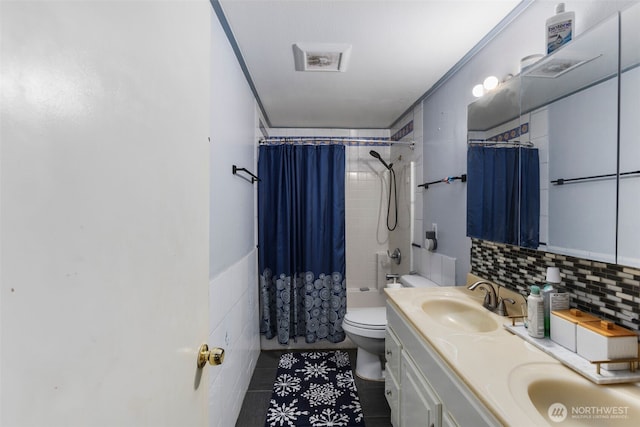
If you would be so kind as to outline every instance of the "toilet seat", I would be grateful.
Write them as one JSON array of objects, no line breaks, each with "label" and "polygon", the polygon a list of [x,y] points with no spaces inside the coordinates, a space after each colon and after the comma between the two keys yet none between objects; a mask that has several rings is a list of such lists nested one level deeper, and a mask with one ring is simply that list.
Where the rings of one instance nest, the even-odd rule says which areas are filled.
[{"label": "toilet seat", "polygon": [[366,308],[354,308],[349,310],[346,314],[343,320],[343,329],[348,332],[354,333],[364,337],[384,339],[387,321],[386,316],[386,307],[368,307]]}]

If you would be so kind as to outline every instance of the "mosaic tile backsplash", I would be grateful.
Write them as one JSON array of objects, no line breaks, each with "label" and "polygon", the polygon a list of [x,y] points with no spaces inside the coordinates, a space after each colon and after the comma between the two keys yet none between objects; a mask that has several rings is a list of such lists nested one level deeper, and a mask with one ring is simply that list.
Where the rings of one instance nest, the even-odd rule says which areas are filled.
[{"label": "mosaic tile backsplash", "polygon": [[547,267],[554,266],[560,268],[562,282],[560,286],[561,291],[568,292],[571,296],[571,307],[609,320],[638,333],[640,329],[640,269],[594,261],[476,239],[472,239],[471,258],[471,273],[520,293],[527,292],[532,284],[544,284]]}]

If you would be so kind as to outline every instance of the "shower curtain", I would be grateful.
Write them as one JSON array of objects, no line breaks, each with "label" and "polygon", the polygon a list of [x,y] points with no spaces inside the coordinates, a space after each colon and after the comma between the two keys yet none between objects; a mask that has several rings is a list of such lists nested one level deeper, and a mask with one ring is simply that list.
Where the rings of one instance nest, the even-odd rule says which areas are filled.
[{"label": "shower curtain", "polygon": [[467,156],[467,236],[487,240],[537,249],[539,242],[540,191],[539,174],[539,157],[537,148],[481,146],[469,146]]},{"label": "shower curtain", "polygon": [[341,145],[261,145],[259,149],[258,174],[261,180],[258,186],[258,226],[261,311],[260,330],[269,339],[277,336],[280,344],[287,344],[290,338],[304,336],[307,344],[323,339],[333,342],[344,341],[345,335],[341,325],[346,312],[345,249],[345,147]]}]

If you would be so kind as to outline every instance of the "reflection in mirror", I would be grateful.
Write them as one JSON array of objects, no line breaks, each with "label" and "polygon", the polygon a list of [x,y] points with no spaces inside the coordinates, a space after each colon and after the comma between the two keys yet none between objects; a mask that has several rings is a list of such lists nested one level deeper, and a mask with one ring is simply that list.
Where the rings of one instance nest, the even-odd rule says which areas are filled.
[{"label": "reflection in mirror", "polygon": [[621,61],[620,94],[620,162],[618,236],[618,264],[640,267],[640,222],[637,217],[640,210],[640,143],[638,129],[638,119],[640,115],[640,37],[638,37],[638,28],[640,28],[640,4],[621,12]]},{"label": "reflection in mirror", "polygon": [[494,136],[502,141],[494,141],[492,136],[469,139],[467,151],[467,236],[480,239],[537,249],[539,242],[539,221],[540,217],[539,200],[540,189],[538,149],[521,140],[526,137],[523,133],[523,127],[517,127]]},{"label": "reflection in mirror", "polygon": [[[540,249],[584,258],[616,263],[618,109],[618,72],[619,16],[615,15],[529,67],[521,74],[503,84],[498,91],[482,98],[470,105],[468,111],[468,141],[498,136],[501,140],[512,139],[507,132],[516,131],[518,141],[531,144],[540,150],[540,227],[539,231]],[[629,100],[624,101],[630,117],[638,112],[638,76],[629,75],[627,84],[630,90]],[[630,29],[627,37],[634,39],[627,66],[639,74],[637,35]],[[629,196],[622,202],[629,217],[625,222],[633,223],[632,227],[640,227],[630,217],[640,209],[636,201],[628,201]],[[622,239],[618,242],[621,250],[624,244],[632,247],[638,261],[639,245],[631,239],[627,242]],[[630,157],[639,158],[637,138],[633,148],[626,148]],[[625,169],[640,170],[640,165],[626,165]],[[630,188],[624,191],[630,193],[635,190]],[[628,28],[636,28],[633,23]]]},{"label": "reflection in mirror", "polygon": [[617,48],[618,44],[617,15],[586,33],[555,53],[540,61],[523,74],[521,86],[522,119],[530,122],[532,140],[541,150],[541,241],[547,243],[541,248],[551,252],[564,253],[584,258],[615,262],[616,210],[617,86]]},{"label": "reflection in mirror", "polygon": [[542,214],[541,240],[546,243],[545,250],[591,259],[615,263],[617,160],[617,119],[618,17],[614,16],[551,55],[539,61],[523,74],[521,102],[524,117],[530,116],[532,140],[545,153],[541,162],[543,181],[541,186]]},{"label": "reflection in mirror", "polygon": [[489,92],[468,106],[467,123],[468,132],[476,133],[468,138],[478,138],[482,136],[484,131],[490,131],[495,128],[520,116],[520,78],[513,78],[501,84],[498,90]]}]

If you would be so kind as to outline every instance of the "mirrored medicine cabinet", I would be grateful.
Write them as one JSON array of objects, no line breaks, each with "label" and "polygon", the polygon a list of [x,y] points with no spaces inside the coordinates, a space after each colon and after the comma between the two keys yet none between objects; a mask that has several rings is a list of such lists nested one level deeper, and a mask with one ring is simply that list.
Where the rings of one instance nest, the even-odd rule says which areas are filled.
[{"label": "mirrored medicine cabinet", "polygon": [[[532,146],[538,149],[539,157],[540,188],[538,194],[526,196],[539,198],[539,244],[536,249],[611,263],[640,267],[640,222],[637,218],[640,211],[640,133],[636,127],[640,125],[640,38],[637,33],[640,23],[640,5],[636,4],[602,22],[553,53],[542,58],[468,107],[468,144],[477,142],[498,145],[507,141],[513,146]],[[520,246],[531,246],[519,241]]]}]

